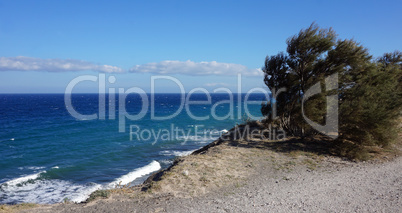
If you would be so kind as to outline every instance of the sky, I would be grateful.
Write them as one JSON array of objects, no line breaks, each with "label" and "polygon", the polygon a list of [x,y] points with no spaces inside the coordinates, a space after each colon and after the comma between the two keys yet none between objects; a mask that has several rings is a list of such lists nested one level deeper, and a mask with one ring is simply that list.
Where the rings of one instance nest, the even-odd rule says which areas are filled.
[{"label": "sky", "polygon": [[[155,0],[145,1],[52,1],[40,1],[0,0],[0,93],[64,93],[74,79],[85,79],[72,86],[73,93],[96,93],[103,78],[107,88],[126,89],[137,87],[146,92],[150,92],[153,86],[155,92],[189,92],[196,88],[203,88],[209,91],[223,87],[235,92],[246,92],[254,88],[265,88],[261,70],[265,57],[286,50],[286,39],[315,22],[321,27],[326,28],[332,27],[342,39],[354,39],[369,49],[370,53],[377,58],[384,53],[402,49],[402,1],[227,1],[221,0],[185,1]],[[86,80],[90,76],[95,77],[94,81]]]}]

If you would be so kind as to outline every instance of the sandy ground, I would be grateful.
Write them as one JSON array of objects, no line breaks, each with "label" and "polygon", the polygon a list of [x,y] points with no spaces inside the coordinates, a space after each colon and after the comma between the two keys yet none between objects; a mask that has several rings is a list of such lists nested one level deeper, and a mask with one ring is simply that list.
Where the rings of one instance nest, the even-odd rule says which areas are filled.
[{"label": "sandy ground", "polygon": [[177,165],[162,175],[159,181],[150,183],[148,191],[140,192],[138,188],[134,190],[116,190],[108,199],[101,199],[85,204],[65,204],[47,205],[26,209],[21,212],[181,212],[332,212],[400,212],[402,208],[402,158],[398,157],[389,161],[385,159],[375,161],[355,163],[320,153],[302,151],[306,148],[283,151],[277,148],[274,151],[271,143],[252,143],[226,142],[217,146],[212,147],[202,154],[186,156],[178,161]]}]

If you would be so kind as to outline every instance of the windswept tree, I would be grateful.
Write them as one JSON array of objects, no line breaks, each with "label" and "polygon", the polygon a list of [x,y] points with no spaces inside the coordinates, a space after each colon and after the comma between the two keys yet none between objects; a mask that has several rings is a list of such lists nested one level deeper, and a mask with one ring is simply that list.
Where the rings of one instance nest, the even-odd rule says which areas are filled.
[{"label": "windswept tree", "polygon": [[[265,75],[264,81],[273,94],[273,101],[262,106],[261,112],[267,117],[267,122],[277,125],[285,130],[291,135],[303,137],[314,135],[320,133],[306,122],[306,118],[323,125],[328,118],[327,108],[328,104],[326,97],[330,95],[336,95],[338,103],[337,107],[339,131],[338,141],[348,141],[358,146],[365,145],[388,145],[395,137],[396,123],[399,118],[402,107],[402,54],[398,51],[387,53],[377,59],[373,59],[368,50],[354,40],[344,40],[338,39],[336,33],[331,29],[322,29],[313,23],[310,27],[287,39],[287,52],[267,57],[263,69]],[[317,84],[321,81],[321,92],[312,96],[303,104],[303,98],[308,90]],[[325,89],[325,79],[335,74],[337,78],[337,88],[330,90]]]}]

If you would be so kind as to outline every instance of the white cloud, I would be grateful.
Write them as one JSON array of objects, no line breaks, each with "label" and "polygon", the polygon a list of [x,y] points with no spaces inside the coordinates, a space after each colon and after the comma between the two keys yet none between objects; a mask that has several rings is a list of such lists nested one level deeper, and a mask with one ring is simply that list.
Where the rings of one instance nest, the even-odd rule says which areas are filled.
[{"label": "white cloud", "polygon": [[231,86],[229,84],[225,83],[208,83],[204,84],[204,86],[209,87],[214,87],[221,86],[226,87]]},{"label": "white cloud", "polygon": [[226,63],[220,63],[215,61],[209,62],[194,62],[189,60],[187,61],[163,61],[156,63],[149,63],[141,65],[137,65],[133,67],[129,70],[130,72],[141,73],[150,73],[166,75],[167,74],[172,74],[195,75],[212,75],[231,76],[239,74],[246,76],[262,76],[261,69],[251,69],[243,65],[238,64]]},{"label": "white cloud", "polygon": [[56,72],[77,71],[81,71],[88,70],[109,73],[117,73],[124,72],[124,70],[120,68],[115,66],[105,65],[99,65],[84,61],[80,60],[66,59],[67,60],[59,59],[44,59],[29,57],[21,56],[16,57],[0,57],[0,71],[39,71]]},{"label": "white cloud", "polygon": [[[244,76],[262,76],[261,69],[251,69],[241,64],[225,63],[220,63],[215,61],[207,62],[194,62],[189,60],[187,61],[163,61],[155,63],[149,63],[140,65],[136,65],[128,71],[132,73],[148,73],[164,75],[180,74],[184,75],[199,76],[211,75],[220,76],[234,76],[241,73]],[[122,73],[126,71],[119,67],[108,65],[100,65],[85,61],[70,59],[45,59],[21,56],[15,57],[0,57],[0,71],[38,71],[57,72],[80,71],[85,71],[87,70],[108,73]],[[211,85],[208,86],[216,86],[219,84]]]}]

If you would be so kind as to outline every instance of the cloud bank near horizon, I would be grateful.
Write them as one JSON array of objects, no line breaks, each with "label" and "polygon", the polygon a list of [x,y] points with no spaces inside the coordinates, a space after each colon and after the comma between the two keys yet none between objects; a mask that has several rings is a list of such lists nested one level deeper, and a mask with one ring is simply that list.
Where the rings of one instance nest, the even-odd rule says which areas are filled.
[{"label": "cloud bank near horizon", "polygon": [[141,65],[137,65],[131,68],[128,72],[139,73],[151,73],[164,75],[169,74],[195,75],[199,76],[202,75],[217,75],[224,76],[241,74],[245,76],[262,76],[261,69],[251,69],[245,66],[240,64],[226,63],[220,63],[215,61],[207,62],[194,62],[189,60],[187,61],[163,61],[155,63],[149,63]]},{"label": "cloud bank near horizon", "polygon": [[92,71],[106,73],[148,73],[162,75],[172,75],[177,74],[195,76],[205,76],[209,75],[214,76],[235,76],[238,74],[245,76],[262,76],[263,74],[260,69],[252,69],[240,64],[226,63],[222,63],[214,61],[208,62],[194,62],[189,60],[185,61],[165,61],[149,63],[134,66],[128,70],[116,66],[95,64],[90,62],[72,59],[45,59],[22,56],[18,56],[16,57],[0,57],[0,71],[36,71],[62,73],[63,72]]},{"label": "cloud bank near horizon", "polygon": [[215,87],[219,86],[228,87],[232,85],[225,83],[207,83],[205,84],[204,85],[204,86],[209,87]]},{"label": "cloud bank near horizon", "polygon": [[29,57],[21,56],[15,57],[0,57],[0,71],[34,71],[57,72],[66,72],[83,71],[87,70],[100,72],[107,73],[121,73],[125,71],[123,69],[115,66],[107,65],[99,65],[89,62],[80,60],[68,59],[45,59]]}]

